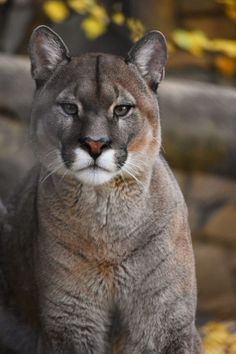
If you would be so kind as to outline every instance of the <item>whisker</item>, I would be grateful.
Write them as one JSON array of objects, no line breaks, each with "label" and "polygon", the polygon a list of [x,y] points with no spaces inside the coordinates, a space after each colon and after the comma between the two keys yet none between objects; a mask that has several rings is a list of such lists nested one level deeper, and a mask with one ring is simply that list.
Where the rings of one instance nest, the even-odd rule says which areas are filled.
[{"label": "whisker", "polygon": [[66,176],[69,171],[67,168],[64,173],[60,179],[58,183],[59,186],[61,184],[63,180]]},{"label": "whisker", "polygon": [[135,162],[134,164],[132,160],[132,162],[130,161],[126,164],[129,166],[130,165],[136,167],[139,171],[143,171],[142,166],[140,166],[141,164],[140,165],[136,165]]},{"label": "whisker", "polygon": [[40,184],[44,183],[48,178],[50,176],[61,169],[64,165],[64,163],[61,163],[58,165],[51,171],[42,179],[40,180]]},{"label": "whisker", "polygon": [[53,161],[47,164],[47,168],[50,169],[48,168],[53,168],[59,165],[57,164],[60,163],[61,165],[62,162],[61,161],[59,162],[56,160]]},{"label": "whisker", "polygon": [[159,142],[159,139],[156,137],[152,137],[152,141],[153,140],[157,142]]},{"label": "whisker", "polygon": [[163,145],[161,143],[161,149],[166,155],[166,151]]},{"label": "whisker", "polygon": [[127,187],[127,182],[124,176],[122,169],[120,171],[122,180]]},{"label": "whisker", "polygon": [[132,172],[130,170],[130,168],[129,170],[126,166],[122,169],[127,173],[128,173],[131,177],[135,179],[135,181],[139,184],[144,188],[145,188],[145,186],[133,173],[131,173],[136,171],[131,170],[133,171]]},{"label": "whisker", "polygon": [[145,162],[148,158],[148,157],[147,153],[141,152],[135,152],[132,157],[133,158],[140,156],[141,158],[144,157],[145,158]]},{"label": "whisker", "polygon": [[54,153],[55,154],[57,154],[58,151],[55,149],[51,149],[53,150],[49,150],[45,156],[46,157]]}]

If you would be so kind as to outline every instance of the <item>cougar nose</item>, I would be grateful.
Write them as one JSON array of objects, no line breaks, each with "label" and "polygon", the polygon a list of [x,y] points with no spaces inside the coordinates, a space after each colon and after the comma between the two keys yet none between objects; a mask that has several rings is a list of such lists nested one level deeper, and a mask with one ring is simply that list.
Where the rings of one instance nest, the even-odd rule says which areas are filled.
[{"label": "cougar nose", "polygon": [[88,151],[91,156],[95,159],[101,154],[103,149],[110,146],[111,142],[111,141],[108,137],[104,137],[95,140],[89,137],[87,137],[79,139],[83,147]]}]

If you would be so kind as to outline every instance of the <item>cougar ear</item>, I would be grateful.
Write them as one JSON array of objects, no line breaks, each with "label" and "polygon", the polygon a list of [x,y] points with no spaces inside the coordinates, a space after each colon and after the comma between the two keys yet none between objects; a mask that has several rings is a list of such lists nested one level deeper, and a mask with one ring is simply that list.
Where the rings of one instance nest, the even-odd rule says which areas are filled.
[{"label": "cougar ear", "polygon": [[35,79],[37,86],[42,85],[51,75],[55,69],[59,64],[64,64],[70,60],[70,55],[68,49],[61,38],[53,31],[49,27],[45,26],[38,26],[33,32],[30,39],[29,48],[29,53],[31,61],[31,72],[33,79]]},{"label": "cougar ear", "polygon": [[130,62],[136,65],[139,70],[141,74],[148,83],[151,88],[155,91],[161,81],[164,77],[165,70],[165,66],[167,59],[167,46],[166,41],[164,36],[161,32],[157,31],[152,31],[147,33],[144,37],[134,44],[128,54],[127,62]]}]

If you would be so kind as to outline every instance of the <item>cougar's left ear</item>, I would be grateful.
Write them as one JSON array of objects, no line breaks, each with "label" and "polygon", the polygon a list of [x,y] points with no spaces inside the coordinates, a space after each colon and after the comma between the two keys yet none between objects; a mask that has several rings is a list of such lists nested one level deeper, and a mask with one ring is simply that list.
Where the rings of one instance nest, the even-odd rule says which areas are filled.
[{"label": "cougar's left ear", "polygon": [[139,70],[141,74],[148,83],[151,88],[155,91],[161,81],[164,77],[165,70],[165,66],[167,59],[167,46],[166,41],[164,36],[161,32],[157,31],[152,31],[147,33],[144,37],[134,44],[134,45],[128,53],[127,62],[130,62],[136,65]]},{"label": "cougar's left ear", "polygon": [[70,57],[69,51],[61,38],[53,31],[49,27],[45,26],[39,26],[32,33],[29,45],[29,51],[31,62],[31,71],[33,79],[35,79],[37,86],[39,86],[46,82],[51,75],[59,64],[63,64],[69,61]]}]

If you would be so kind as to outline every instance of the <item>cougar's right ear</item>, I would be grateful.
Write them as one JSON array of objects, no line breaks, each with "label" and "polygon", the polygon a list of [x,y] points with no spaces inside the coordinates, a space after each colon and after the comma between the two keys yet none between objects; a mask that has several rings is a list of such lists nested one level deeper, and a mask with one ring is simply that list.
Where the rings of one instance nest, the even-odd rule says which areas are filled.
[{"label": "cougar's right ear", "polygon": [[49,27],[45,26],[38,26],[33,32],[30,39],[29,48],[29,53],[31,61],[31,73],[33,78],[36,82],[36,86],[40,86],[45,83],[59,64],[64,64],[70,60],[70,55],[68,49],[61,38],[53,31]]}]

